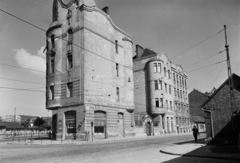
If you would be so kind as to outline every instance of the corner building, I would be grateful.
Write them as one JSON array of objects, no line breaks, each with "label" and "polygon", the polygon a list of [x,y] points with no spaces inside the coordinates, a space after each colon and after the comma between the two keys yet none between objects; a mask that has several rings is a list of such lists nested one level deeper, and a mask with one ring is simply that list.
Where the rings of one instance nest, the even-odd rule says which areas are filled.
[{"label": "corner building", "polygon": [[105,139],[115,137],[134,136],[134,124],[133,77],[132,52],[132,45],[131,36],[116,26],[111,19],[109,15],[109,7],[99,9],[94,0],[53,0],[53,21],[46,33],[47,37],[47,49],[46,104],[47,110],[52,110],[53,124],[53,136],[57,139],[62,139],[75,138],[80,140],[93,139]]},{"label": "corner building", "polygon": [[135,90],[134,94],[135,106],[135,125],[136,135],[149,135],[147,136],[155,135],[175,133],[183,133],[190,132],[190,124],[189,105],[187,91],[187,75],[184,71],[180,65],[176,65],[172,63],[164,53],[158,54],[150,49],[144,48],[139,45],[136,45],[136,54],[133,59],[134,71],[134,82]]}]

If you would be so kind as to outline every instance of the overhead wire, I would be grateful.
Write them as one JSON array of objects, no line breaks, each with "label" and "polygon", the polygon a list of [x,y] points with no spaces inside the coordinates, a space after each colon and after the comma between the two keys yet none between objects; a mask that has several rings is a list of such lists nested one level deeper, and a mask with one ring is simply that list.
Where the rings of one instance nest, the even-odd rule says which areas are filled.
[{"label": "overhead wire", "polygon": [[189,73],[202,69],[209,67],[214,65],[219,64],[226,61],[227,60],[223,60],[223,61],[216,62],[216,63],[205,66],[191,71],[187,72],[188,73]]},{"label": "overhead wire", "polygon": [[185,67],[183,68],[185,69],[192,66],[205,60],[217,55],[227,50],[223,50],[219,52],[209,56],[203,59],[196,62]]},{"label": "overhead wire", "polygon": [[172,59],[182,54],[195,47],[208,40],[218,34],[222,32],[223,31],[225,30],[223,29],[221,30],[207,38],[200,42],[194,45],[180,53],[170,58],[171,59]]},{"label": "overhead wire", "polygon": [[211,88],[221,73],[226,64],[227,63],[225,63],[216,77],[210,87],[210,90]]}]

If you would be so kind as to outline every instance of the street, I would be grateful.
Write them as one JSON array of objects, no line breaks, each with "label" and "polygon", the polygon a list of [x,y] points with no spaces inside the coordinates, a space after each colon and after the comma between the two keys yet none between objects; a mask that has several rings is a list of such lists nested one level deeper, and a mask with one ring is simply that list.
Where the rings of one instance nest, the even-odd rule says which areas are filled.
[{"label": "street", "polygon": [[[225,160],[208,159],[200,158],[182,157],[160,153],[159,151],[165,147],[173,145],[175,143],[184,142],[188,142],[193,139],[192,135],[179,135],[181,136],[161,137],[149,138],[138,140],[130,140],[102,143],[95,144],[77,145],[52,145],[54,146],[46,145],[12,145],[0,144],[0,163],[18,163],[22,162],[26,163],[30,162],[41,163],[66,163],[64,162],[73,163],[138,163],[155,163],[164,162],[168,163],[179,162],[185,162],[183,163],[192,162],[196,163],[205,162],[228,162]],[[199,139],[204,138],[205,135],[201,135]]]}]

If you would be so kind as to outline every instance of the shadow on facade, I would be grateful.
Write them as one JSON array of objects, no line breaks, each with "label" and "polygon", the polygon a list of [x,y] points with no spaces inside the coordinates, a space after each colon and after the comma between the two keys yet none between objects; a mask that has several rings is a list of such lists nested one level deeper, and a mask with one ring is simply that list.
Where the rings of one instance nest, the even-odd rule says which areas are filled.
[{"label": "shadow on facade", "polygon": [[210,145],[225,146],[236,146],[237,148],[239,134],[240,128],[240,115],[238,112],[238,114],[234,116],[232,121],[228,122],[227,125],[226,125],[214,136],[215,137],[206,144]]}]

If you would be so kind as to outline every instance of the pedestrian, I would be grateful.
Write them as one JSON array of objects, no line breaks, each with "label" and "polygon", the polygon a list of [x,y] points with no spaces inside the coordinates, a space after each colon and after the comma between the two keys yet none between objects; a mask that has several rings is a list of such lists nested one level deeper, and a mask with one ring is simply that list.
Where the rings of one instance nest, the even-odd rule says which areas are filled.
[{"label": "pedestrian", "polygon": [[197,137],[199,134],[198,130],[195,125],[193,129],[192,128],[194,139],[195,139],[195,143],[197,143]]}]

